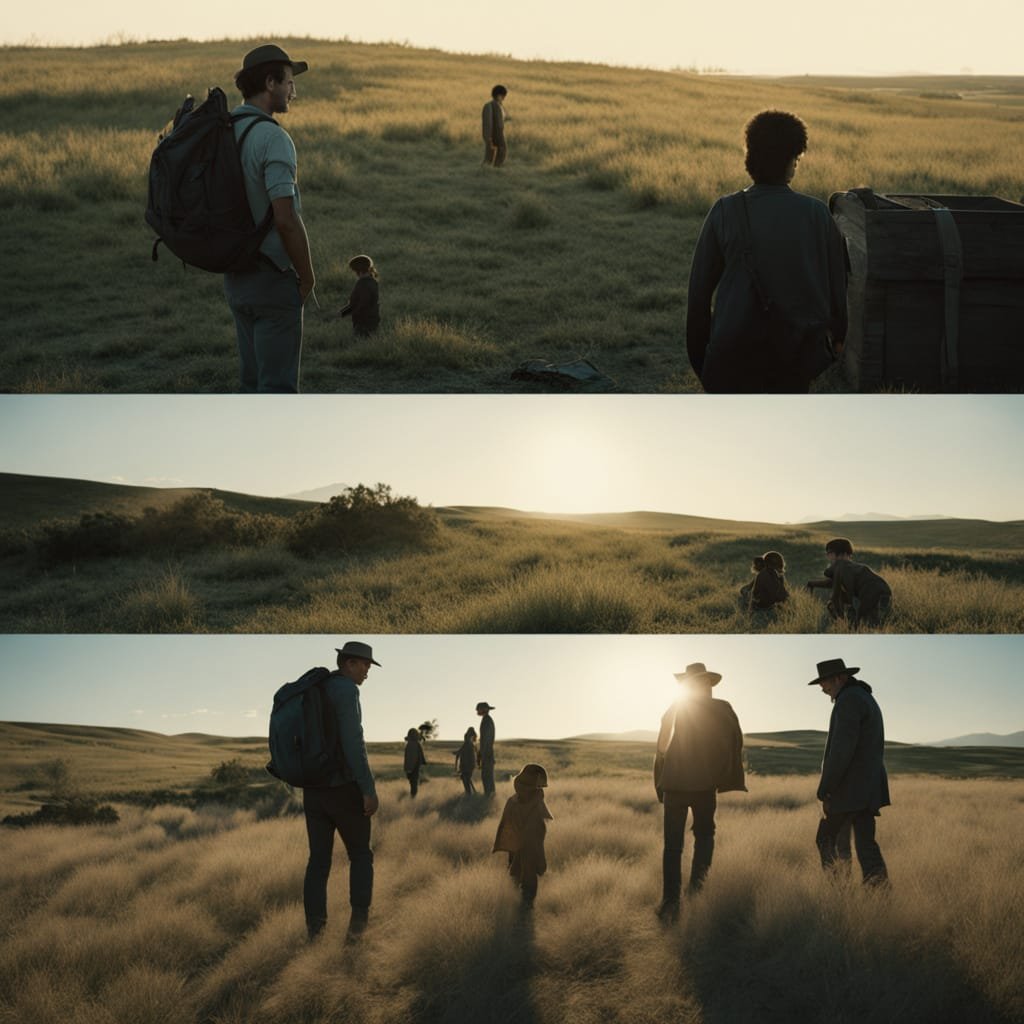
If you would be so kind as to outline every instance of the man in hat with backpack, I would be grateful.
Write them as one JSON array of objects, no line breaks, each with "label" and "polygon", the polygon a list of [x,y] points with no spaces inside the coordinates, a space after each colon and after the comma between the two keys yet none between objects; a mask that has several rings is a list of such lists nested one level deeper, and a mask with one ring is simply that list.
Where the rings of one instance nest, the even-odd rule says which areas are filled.
[{"label": "man in hat with backpack", "polygon": [[308,69],[307,62],[293,60],[280,46],[267,43],[248,52],[234,78],[244,100],[232,113],[249,205],[256,226],[269,219],[269,228],[258,252],[258,269],[224,274],[225,293],[235,321],[241,368],[240,391],[297,393],[302,336],[302,314],[304,301],[313,291],[315,280],[307,234],[303,223],[297,179],[295,146],[287,132],[272,118],[287,111],[296,94],[294,78]]},{"label": "man in hat with backpack", "polygon": [[817,675],[808,685],[818,685],[831,699],[833,704],[817,795],[822,804],[823,816],[819,824],[816,840],[823,868],[830,871],[838,862],[837,841],[844,827],[852,826],[855,849],[865,885],[884,885],[888,883],[887,868],[875,838],[875,821],[881,807],[890,805],[887,775],[884,763],[884,730],[882,714],[869,685],[855,677],[860,667],[847,667],[841,658],[817,663]]},{"label": "man in hat with backpack", "polygon": [[692,809],[694,846],[688,890],[691,895],[700,891],[711,864],[715,843],[715,816],[718,792],[746,791],[742,757],[743,735],[736,715],[728,702],[712,698],[712,690],[722,679],[719,673],[708,671],[703,663],[693,663],[675,677],[682,689],[679,699],[662,716],[654,768],[654,783],[658,799],[664,806],[663,897],[657,913],[662,922],[671,923],[678,919],[682,886],[682,856],[687,815]]},{"label": "man in hat with backpack", "polygon": [[309,845],[309,858],[303,888],[304,906],[308,933],[312,940],[322,931],[327,922],[327,885],[331,867],[335,831],[341,835],[350,863],[349,887],[351,911],[349,937],[355,937],[366,928],[373,887],[373,854],[370,846],[371,819],[379,807],[373,775],[368,763],[361,721],[359,690],[373,665],[381,666],[374,658],[371,646],[358,641],[348,641],[337,652],[337,671],[330,673],[321,683],[336,732],[337,742],[334,769],[322,785],[303,788],[303,802]]}]

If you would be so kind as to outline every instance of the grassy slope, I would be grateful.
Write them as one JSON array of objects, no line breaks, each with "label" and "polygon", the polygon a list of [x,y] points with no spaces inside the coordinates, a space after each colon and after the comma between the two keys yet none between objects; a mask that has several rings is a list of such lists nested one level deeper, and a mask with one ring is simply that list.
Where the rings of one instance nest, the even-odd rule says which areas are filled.
[{"label": "grassy slope", "polygon": [[[715,197],[746,184],[739,155],[742,126],[753,112],[771,105],[794,109],[811,125],[811,150],[801,166],[798,187],[818,196],[867,182],[880,191],[1000,194],[1017,198],[1024,118],[1004,97],[1024,95],[1024,79],[1006,79],[991,103],[967,103],[871,90],[869,82],[782,82],[454,55],[397,46],[281,40],[312,63],[286,124],[299,146],[300,180],[324,312],[307,312],[303,389],[322,392],[505,391],[533,388],[508,379],[522,360],[590,358],[625,390],[643,392],[693,390],[682,342],[689,256],[702,217]],[[9,115],[0,134],[0,240],[9,267],[3,308],[7,341],[0,359],[0,389],[23,391],[231,391],[235,385],[234,336],[217,277],[148,258],[152,235],[142,219],[147,161],[155,138],[185,93],[228,81],[246,44],[172,42],[70,50],[7,49],[22,73],[0,84],[0,99]],[[381,267],[385,328],[374,343],[351,343],[348,325],[331,318],[352,285],[343,261],[356,251],[370,251]],[[489,84],[498,78],[509,84],[511,162],[501,173],[479,169],[479,111]]]},{"label": "grassy slope", "polygon": [[[610,519],[616,526],[603,525],[601,517],[558,518],[503,509],[440,509],[442,526],[429,549],[303,559],[275,542],[262,547],[222,548],[190,554],[95,559],[41,570],[30,555],[10,553],[0,560],[0,626],[10,632],[191,632],[214,631],[313,633],[337,631],[455,633],[622,632],[817,632],[830,628],[822,602],[799,587],[822,572],[824,542],[838,531],[851,539],[859,556],[883,572],[897,595],[897,613],[887,628],[893,632],[1018,632],[1024,629],[1024,525],[963,520],[896,523],[773,525],[643,513]],[[751,617],[737,607],[736,590],[746,580],[751,556],[773,547],[784,551],[793,598],[779,614]],[[18,521],[62,508],[75,519],[78,483],[21,477],[28,484]],[[301,503],[259,498],[270,510],[301,508]],[[8,498],[17,505],[20,481],[11,477]],[[132,490],[118,487],[110,493],[130,503]],[[98,492],[84,483],[82,493],[91,500]],[[256,500],[225,494],[227,502]],[[149,491],[140,489],[139,502],[149,502]]]}]

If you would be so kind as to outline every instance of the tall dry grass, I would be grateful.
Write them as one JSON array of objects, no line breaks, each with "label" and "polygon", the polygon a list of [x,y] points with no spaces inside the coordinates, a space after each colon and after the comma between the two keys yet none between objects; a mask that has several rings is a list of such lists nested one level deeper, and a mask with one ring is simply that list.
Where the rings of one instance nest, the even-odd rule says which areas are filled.
[{"label": "tall dry grass", "polygon": [[330,886],[330,921],[322,942],[306,944],[300,896],[306,847],[300,816],[260,822],[243,812],[213,816],[183,831],[180,809],[126,810],[119,825],[65,831],[49,828],[6,833],[0,886],[5,908],[0,946],[0,1020],[31,1024],[56,1021],[265,1022],[531,1021],[535,1022],[835,1020],[1010,1023],[1024,1015],[1024,890],[1019,881],[1024,834],[1019,787],[1012,782],[896,776],[891,807],[879,819],[879,837],[894,882],[890,892],[864,891],[856,880],[823,876],[812,842],[818,813],[810,776],[749,777],[749,793],[721,797],[715,860],[704,892],[685,902],[679,925],[664,929],[652,914],[660,895],[660,810],[646,774],[583,778],[551,772],[547,873],[533,915],[523,916],[501,858],[488,853],[501,803],[459,796],[455,779],[434,779],[411,801],[398,781],[381,785],[382,809],[374,824],[376,884],[371,926],[359,945],[344,945],[346,864],[339,849]]}]

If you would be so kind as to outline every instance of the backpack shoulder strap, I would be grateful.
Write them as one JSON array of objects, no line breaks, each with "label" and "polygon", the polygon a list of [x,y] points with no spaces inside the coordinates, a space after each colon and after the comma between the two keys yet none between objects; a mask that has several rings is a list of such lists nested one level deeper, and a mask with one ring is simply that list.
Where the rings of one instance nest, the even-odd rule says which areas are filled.
[{"label": "backpack shoulder strap", "polygon": [[249,120],[250,123],[246,126],[237,141],[237,146],[240,152],[243,143],[248,134],[258,123],[267,122],[278,124],[274,118],[268,115],[248,112],[230,115],[232,125],[242,120]]}]

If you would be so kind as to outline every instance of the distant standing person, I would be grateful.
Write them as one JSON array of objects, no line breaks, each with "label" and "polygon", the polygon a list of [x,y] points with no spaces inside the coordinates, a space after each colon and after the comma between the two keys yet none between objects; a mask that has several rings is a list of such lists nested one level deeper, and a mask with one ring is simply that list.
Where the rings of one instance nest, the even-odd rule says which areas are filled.
[{"label": "distant standing person", "polygon": [[372,899],[373,879],[373,855],[370,845],[372,817],[379,807],[373,775],[369,767],[363,734],[359,689],[367,677],[371,665],[381,666],[374,658],[371,646],[357,641],[348,641],[337,652],[337,670],[325,680],[324,689],[334,715],[340,750],[339,764],[327,787],[303,789],[303,802],[309,845],[309,857],[303,892],[307,931],[312,940],[322,931],[327,921],[327,885],[331,867],[335,832],[341,835],[350,862],[349,891],[351,910],[349,935],[357,935],[365,929]]},{"label": "distant standing person", "polygon": [[492,88],[490,101],[482,107],[482,129],[484,144],[484,164],[494,167],[503,166],[507,156],[507,145],[504,128],[506,116],[503,105],[508,92],[504,85],[498,84]]},{"label": "distant standing person", "polygon": [[548,786],[547,772],[540,764],[529,763],[513,778],[514,794],[507,801],[498,827],[492,852],[508,852],[509,873],[519,887],[524,907],[528,909],[532,907],[536,897],[539,877],[546,873],[547,865],[544,844],[546,833],[546,822],[553,819],[545,803],[543,790]]},{"label": "distant standing person", "polygon": [[[789,188],[800,158],[808,146],[805,123],[791,113],[771,110],[759,113],[745,126],[746,168],[754,183],[745,190],[718,199],[704,221],[693,257],[689,279],[686,331],[687,352],[693,368],[707,392],[807,392],[811,378],[805,366],[817,348],[824,349],[826,334],[836,355],[840,354],[847,332],[847,258],[843,239],[825,203]],[[758,318],[758,301],[747,264],[752,262],[763,289],[777,310],[806,333],[806,342],[795,334],[779,341],[771,351],[756,350],[751,341],[751,324]],[[750,237],[751,252],[747,258],[744,237]]]},{"label": "distant standing person", "polygon": [[488,711],[495,709],[485,701],[476,704],[476,712],[481,718],[479,734],[478,764],[481,770],[481,776],[483,791],[486,796],[495,796],[495,754],[494,750],[495,734],[495,725]]},{"label": "distant standing person", "polygon": [[477,765],[476,729],[471,727],[466,730],[463,743],[454,754],[456,773],[462,781],[465,794],[470,795],[476,792],[473,782],[473,775]]},{"label": "distant standing person", "polygon": [[418,791],[420,776],[420,768],[427,763],[425,757],[422,744],[422,738],[420,732],[414,728],[410,728],[407,734],[404,755],[404,771],[410,785],[410,797],[415,798]]},{"label": "distant standing person", "polygon": [[372,336],[377,330],[380,323],[379,296],[379,274],[371,258],[363,253],[350,259],[347,266],[356,274],[357,279],[347,303],[340,311],[341,317],[352,316],[353,332],[356,338]]},{"label": "distant standing person", "polygon": [[664,806],[663,893],[658,915],[665,922],[677,920],[680,907],[684,837],[688,812],[692,809],[694,846],[688,890],[692,894],[700,890],[711,864],[715,845],[715,816],[718,792],[746,791],[742,758],[743,735],[737,718],[729,702],[712,698],[712,689],[722,678],[721,674],[708,671],[703,663],[693,663],[675,677],[682,688],[681,696],[662,716],[654,767],[654,783],[658,799]]},{"label": "distant standing person", "polygon": [[238,141],[245,134],[240,153],[248,200],[255,224],[260,225],[269,209],[273,221],[258,253],[262,268],[250,272],[224,274],[224,290],[234,317],[240,361],[240,391],[298,393],[303,323],[303,304],[314,288],[315,280],[308,239],[301,215],[295,147],[289,135],[274,120],[251,123],[253,115],[284,114],[296,95],[294,78],[308,69],[306,61],[293,61],[281,47],[268,43],[248,52],[234,80],[245,101],[233,110],[235,136]]},{"label": "distant standing person", "polygon": [[[879,627],[890,613],[892,594],[887,582],[866,565],[853,560],[853,550],[851,542],[846,538],[835,538],[826,543],[826,553],[829,563],[825,578],[831,584],[831,595],[828,605],[829,611],[834,619],[846,618],[854,629],[862,625]],[[808,581],[808,587],[820,586],[820,581]]]},{"label": "distant standing person", "polygon": [[882,714],[869,685],[855,677],[860,667],[847,668],[841,658],[817,663],[817,677],[807,685],[819,685],[833,703],[817,795],[822,804],[823,816],[819,824],[816,840],[823,868],[832,869],[840,856],[837,846],[842,829],[852,826],[854,846],[865,884],[887,884],[887,868],[876,840],[876,819],[882,807],[891,805],[884,762],[884,728]]}]

